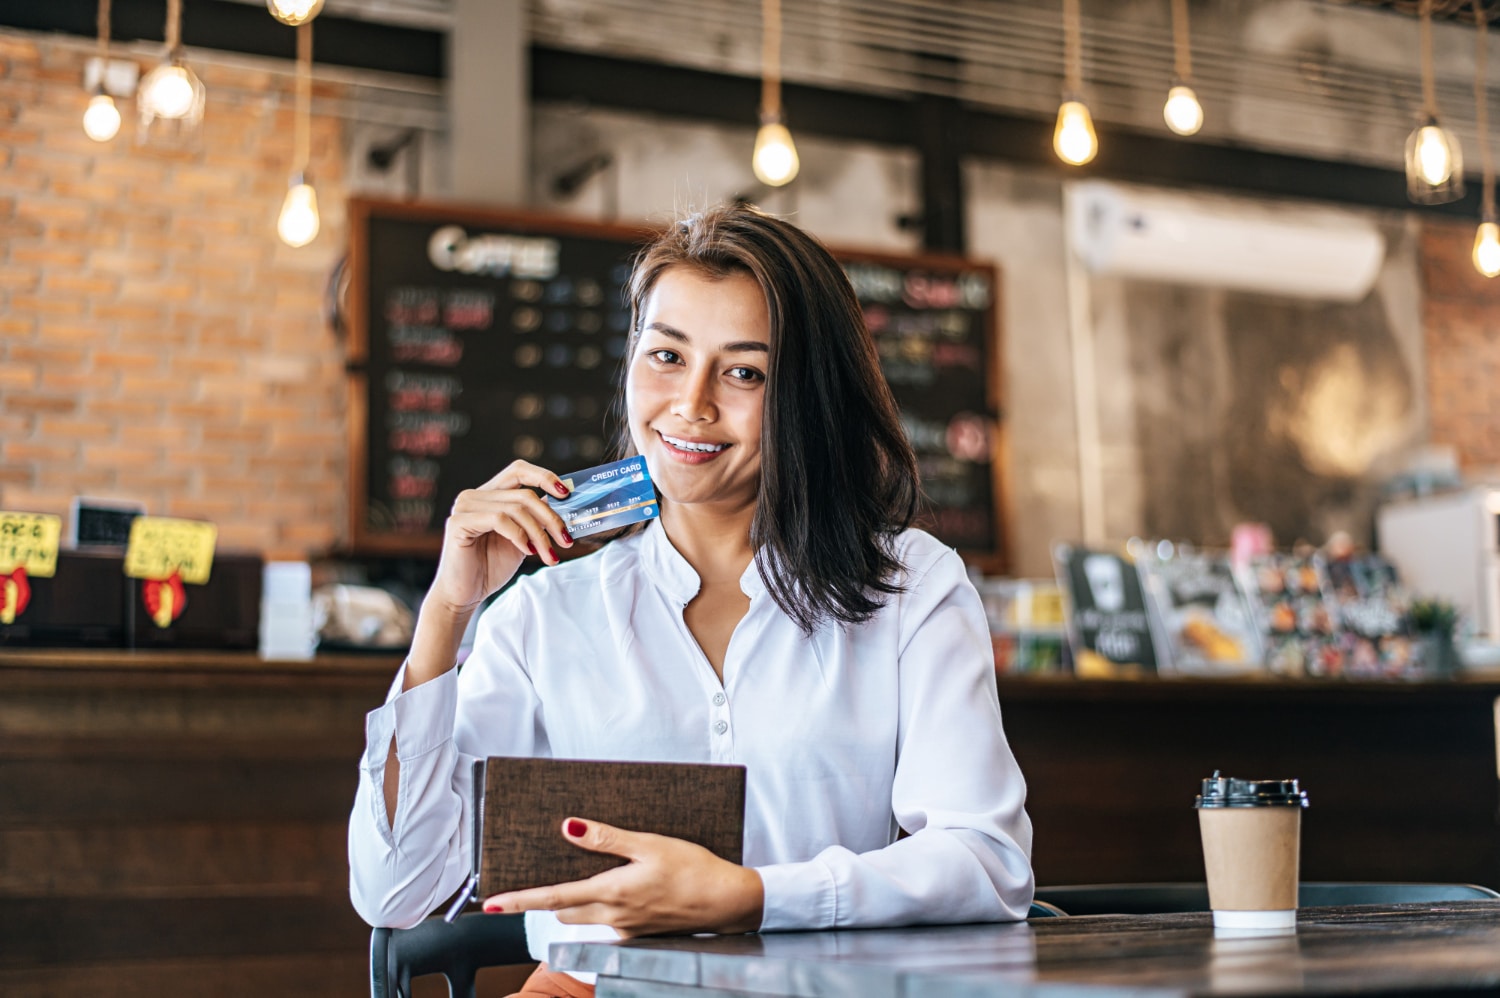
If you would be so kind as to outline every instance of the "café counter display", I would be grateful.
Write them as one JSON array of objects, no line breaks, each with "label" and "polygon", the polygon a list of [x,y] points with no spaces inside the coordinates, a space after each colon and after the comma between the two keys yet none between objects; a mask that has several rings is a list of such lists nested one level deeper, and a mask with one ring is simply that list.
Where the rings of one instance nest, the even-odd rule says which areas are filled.
[{"label": "caf\u00e9 counter display", "polygon": [[1213,928],[1209,914],[1040,918],[1021,923],[554,944],[549,963],[556,969],[598,973],[597,998],[771,998],[913,998],[930,994],[953,998],[1075,998],[1181,998],[1218,995],[1493,994],[1500,989],[1500,901],[1303,909],[1297,930],[1280,935],[1232,936]]}]

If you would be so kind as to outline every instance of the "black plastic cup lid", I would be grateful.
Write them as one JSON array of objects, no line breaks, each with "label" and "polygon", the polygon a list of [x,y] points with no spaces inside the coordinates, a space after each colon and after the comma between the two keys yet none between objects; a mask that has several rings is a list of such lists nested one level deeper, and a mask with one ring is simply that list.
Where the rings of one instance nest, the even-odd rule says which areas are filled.
[{"label": "black plastic cup lid", "polygon": [[1195,801],[1195,808],[1252,807],[1273,806],[1309,806],[1306,792],[1300,790],[1297,779],[1279,780],[1252,780],[1224,777],[1216,770],[1212,777],[1202,781],[1202,791]]}]

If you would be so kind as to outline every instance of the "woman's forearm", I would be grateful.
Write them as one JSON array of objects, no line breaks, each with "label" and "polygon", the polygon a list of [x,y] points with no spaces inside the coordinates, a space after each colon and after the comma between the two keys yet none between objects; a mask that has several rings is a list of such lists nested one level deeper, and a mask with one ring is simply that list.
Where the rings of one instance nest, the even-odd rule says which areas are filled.
[{"label": "woman's forearm", "polygon": [[[440,676],[455,667],[460,644],[473,611],[460,612],[426,599],[419,613],[405,670],[402,688],[404,692]],[[383,783],[387,819],[394,826],[400,776],[400,768],[394,735],[388,750]]]}]

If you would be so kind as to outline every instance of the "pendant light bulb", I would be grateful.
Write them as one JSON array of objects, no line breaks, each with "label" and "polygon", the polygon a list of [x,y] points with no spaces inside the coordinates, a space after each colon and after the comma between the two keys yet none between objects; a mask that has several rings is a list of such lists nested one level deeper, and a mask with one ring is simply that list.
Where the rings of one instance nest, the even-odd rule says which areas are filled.
[{"label": "pendant light bulb", "polygon": [[783,186],[793,180],[799,172],[800,162],[790,132],[777,117],[769,116],[764,118],[756,139],[752,160],[752,168],[757,179],[768,186],[777,187]]},{"label": "pendant light bulb", "polygon": [[83,117],[83,128],[88,137],[97,142],[108,142],[117,135],[121,124],[121,115],[111,96],[101,93],[92,97]]},{"label": "pendant light bulb", "polygon": [[1054,149],[1059,158],[1071,165],[1084,165],[1094,158],[1098,149],[1097,136],[1087,107],[1081,100],[1067,99],[1060,105],[1054,135]]},{"label": "pendant light bulb", "polygon": [[1198,132],[1202,126],[1204,118],[1203,109],[1191,87],[1179,84],[1170,89],[1163,111],[1165,121],[1169,128],[1178,135],[1189,136]]},{"label": "pendant light bulb", "polygon": [[1487,278],[1493,278],[1500,275],[1500,226],[1493,221],[1486,221],[1481,223],[1477,230],[1472,253],[1473,262],[1477,270]]},{"label": "pendant light bulb", "polygon": [[1453,165],[1447,141],[1442,129],[1434,123],[1420,127],[1417,131],[1416,144],[1416,159],[1419,175],[1423,181],[1432,186],[1437,186],[1446,181],[1453,174]]},{"label": "pendant light bulb", "polygon": [[201,109],[203,94],[202,84],[187,66],[175,61],[169,61],[157,66],[141,81],[138,97],[143,114],[171,120],[188,118],[193,115],[196,109]]},{"label": "pendant light bulb", "polygon": [[267,0],[268,10],[275,19],[290,26],[297,26],[316,17],[323,7],[325,0]]},{"label": "pendant light bulb", "polygon": [[1456,138],[1433,117],[1429,117],[1408,135],[1405,151],[1405,161],[1408,195],[1413,202],[1420,204],[1440,204],[1450,202],[1462,197],[1464,192],[1462,153]]},{"label": "pendant light bulb", "polygon": [[297,248],[307,245],[318,235],[320,222],[315,191],[302,175],[293,176],[278,218],[277,229],[279,237],[288,245]]}]

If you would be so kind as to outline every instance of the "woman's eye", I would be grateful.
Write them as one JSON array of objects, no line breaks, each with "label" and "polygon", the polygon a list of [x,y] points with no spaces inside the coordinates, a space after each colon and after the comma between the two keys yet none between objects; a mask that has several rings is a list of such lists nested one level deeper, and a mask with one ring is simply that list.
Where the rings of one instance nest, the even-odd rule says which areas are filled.
[{"label": "woman's eye", "polygon": [[680,358],[674,351],[666,349],[658,349],[649,352],[648,356],[654,361],[663,364],[674,364],[678,362]]},{"label": "woman's eye", "polygon": [[740,366],[729,369],[728,373],[732,379],[748,383],[753,383],[764,379],[764,375],[756,369],[749,367]]}]

